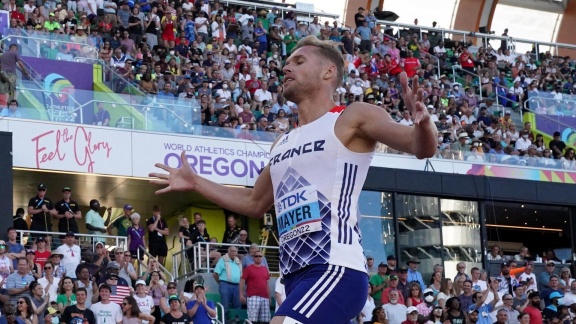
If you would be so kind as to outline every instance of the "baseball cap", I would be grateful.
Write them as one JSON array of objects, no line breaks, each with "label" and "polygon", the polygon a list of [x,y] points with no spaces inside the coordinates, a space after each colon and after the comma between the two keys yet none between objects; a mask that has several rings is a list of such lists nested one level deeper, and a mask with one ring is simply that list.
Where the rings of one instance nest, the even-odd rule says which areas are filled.
[{"label": "baseball cap", "polygon": [[546,262],[546,265],[555,265],[555,262],[551,260],[550,260]]},{"label": "baseball cap", "polygon": [[123,209],[126,210],[133,210],[133,207],[129,204],[125,204],[127,205],[124,205]]},{"label": "baseball cap", "polygon": [[47,188],[45,184],[39,184],[37,187],[38,190],[46,190]]},{"label": "baseball cap", "polygon": [[65,191],[71,192],[71,188],[66,186],[66,188],[65,186],[62,190],[62,192],[67,192]]},{"label": "baseball cap", "polygon": [[393,255],[388,255],[387,258],[387,260],[396,260],[396,257]]},{"label": "baseball cap", "polygon": [[402,271],[400,272],[404,271],[408,271],[408,267],[406,266],[401,266],[400,268],[399,266],[399,271]]},{"label": "baseball cap", "polygon": [[95,246],[101,245],[104,246],[106,245],[102,242],[99,241],[95,243]]},{"label": "baseball cap", "polygon": [[395,275],[390,275],[389,278],[389,280],[398,280],[398,277]]},{"label": "baseball cap", "polygon": [[224,64],[229,64],[232,62],[229,60],[224,60]]},{"label": "baseball cap", "polygon": [[409,314],[413,313],[414,312],[418,312],[418,309],[416,307],[412,306],[410,306],[409,308],[408,306],[406,313]]},{"label": "baseball cap", "polygon": [[26,253],[27,254],[34,254],[35,255],[36,254],[34,250],[28,249]]},{"label": "baseball cap", "polygon": [[174,300],[180,301],[180,298],[176,295],[170,295],[168,301],[170,302]]},{"label": "baseball cap", "polygon": [[194,285],[194,289],[196,289],[197,287],[201,287],[200,288],[204,289],[204,287],[203,283],[195,283]]},{"label": "baseball cap", "polygon": [[563,298],[564,296],[558,292],[555,291],[550,294],[549,299],[551,300],[555,298]]},{"label": "baseball cap", "polygon": [[418,264],[422,263],[417,259],[419,258],[412,257],[414,258],[410,258],[407,262],[407,264],[414,263]]},{"label": "baseball cap", "polygon": [[37,242],[46,242],[45,238],[41,236],[37,238],[36,241]]},{"label": "baseball cap", "polygon": [[51,307],[50,306],[47,310],[50,315],[60,314],[60,311],[55,308]]},{"label": "baseball cap", "polygon": [[142,285],[146,285],[146,282],[143,280],[137,280],[135,284],[135,286]]},{"label": "baseball cap", "polygon": [[67,232],[65,235],[65,237],[68,237],[72,236],[70,237],[75,237],[75,233],[71,231]]},{"label": "baseball cap", "polygon": [[468,314],[471,314],[475,312],[479,313],[479,310],[475,308],[471,309],[468,311]]},{"label": "baseball cap", "polygon": [[388,267],[386,263],[382,262],[377,266],[380,267]]},{"label": "baseball cap", "polygon": [[108,263],[106,268],[108,269],[112,268],[113,269],[120,269],[120,268],[119,264],[115,261],[112,261]]}]

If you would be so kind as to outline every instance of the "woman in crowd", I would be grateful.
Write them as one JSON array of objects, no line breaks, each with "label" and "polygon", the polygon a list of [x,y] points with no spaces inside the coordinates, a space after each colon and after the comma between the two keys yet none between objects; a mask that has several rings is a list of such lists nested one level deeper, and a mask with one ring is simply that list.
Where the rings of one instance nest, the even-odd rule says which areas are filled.
[{"label": "woman in crowd", "polygon": [[28,297],[20,297],[17,301],[17,307],[16,314],[17,318],[21,319],[25,324],[38,324],[38,318],[33,309],[31,301]]},{"label": "woman in crowd", "polygon": [[441,282],[441,285],[440,290],[437,296],[437,301],[439,306],[444,307],[446,307],[446,301],[451,298],[455,296],[456,294],[454,289],[452,280],[448,278],[443,278]]},{"label": "woman in crowd", "polygon": [[123,299],[122,306],[122,310],[123,314],[122,323],[125,324],[138,324],[142,323],[142,320],[147,321],[154,321],[155,317],[149,314],[140,311],[138,304],[133,296],[128,296]]},{"label": "woman in crowd", "polygon": [[429,288],[433,290],[435,297],[441,291],[442,283],[443,278],[442,273],[437,271],[432,276],[431,283],[429,286]]},{"label": "woman in crowd", "polygon": [[127,230],[128,243],[129,251],[133,258],[138,258],[138,253],[140,254],[140,260],[144,260],[144,251],[137,252],[140,246],[146,248],[146,244],[144,239],[145,233],[144,228],[140,226],[140,222],[141,216],[137,213],[133,213],[130,217],[132,224]]},{"label": "woman in crowd", "polygon": [[60,278],[54,277],[54,265],[52,261],[46,261],[44,264],[44,276],[37,281],[43,288],[45,293],[49,296],[50,302],[55,302],[58,296],[58,291],[60,280]]},{"label": "woman in crowd", "polygon": [[72,305],[76,304],[75,286],[72,279],[69,277],[65,277],[60,281],[60,285],[58,293],[59,294],[56,300],[58,306],[58,310],[62,313],[66,307]]},{"label": "woman in crowd", "polygon": [[563,288],[564,286],[564,291],[569,292],[570,290],[571,285],[574,280],[575,279],[571,277],[571,273],[570,268],[566,267],[563,267],[560,274],[560,283]]},{"label": "woman in crowd", "polygon": [[161,298],[167,296],[167,290],[165,285],[160,282],[160,271],[153,271],[150,275],[150,283],[148,289],[148,295],[152,297],[154,304],[155,308],[152,314],[155,318],[155,324],[158,324],[161,316],[161,309],[160,304]]},{"label": "woman in crowd", "polygon": [[422,290],[420,284],[416,282],[414,282],[410,284],[409,288],[408,297],[405,302],[407,307],[413,306],[415,307],[419,305],[419,304],[423,302],[422,297]]},{"label": "woman in crowd", "polygon": [[367,322],[369,323],[374,324],[388,324],[387,314],[386,313],[382,306],[380,306],[375,308],[372,312],[372,316],[371,321]]},{"label": "woman in crowd", "polygon": [[460,301],[458,297],[453,297],[449,299],[446,301],[447,307],[446,320],[448,321],[452,324],[466,324],[467,322],[466,316],[463,311],[460,310]]},{"label": "woman in crowd", "polygon": [[442,324],[443,322],[443,315],[444,317],[443,311],[443,307],[438,305],[439,306],[435,306],[433,310],[426,319],[424,324]]},{"label": "woman in crowd", "polygon": [[36,251],[28,249],[26,253],[26,258],[28,262],[29,266],[29,273],[37,280],[42,277],[41,268],[36,262],[35,264],[35,252]]}]

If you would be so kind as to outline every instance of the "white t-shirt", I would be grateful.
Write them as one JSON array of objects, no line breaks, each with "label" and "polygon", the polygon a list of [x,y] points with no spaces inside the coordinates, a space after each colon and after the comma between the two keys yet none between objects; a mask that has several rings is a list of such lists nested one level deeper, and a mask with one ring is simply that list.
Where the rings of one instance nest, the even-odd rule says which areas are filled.
[{"label": "white t-shirt", "polygon": [[363,322],[367,322],[371,321],[373,309],[374,311],[375,307],[374,299],[370,296],[369,295],[364,306],[361,312],[364,315],[362,320]]},{"label": "white t-shirt", "polygon": [[238,51],[238,50],[235,44],[230,45],[227,43],[226,43],[222,46],[225,46],[223,47],[229,50],[229,52],[233,53],[237,53]]},{"label": "white t-shirt", "polygon": [[562,305],[565,305],[569,307],[571,305],[575,303],[576,303],[576,294],[570,293],[572,292],[568,292],[564,294],[564,296],[562,300]]},{"label": "white t-shirt", "polygon": [[476,281],[478,282],[473,283],[473,290],[479,292],[484,291],[487,289],[487,285],[486,281],[480,280]]},{"label": "white t-shirt", "polygon": [[81,261],[81,250],[78,245],[74,245],[71,247],[65,244],[61,246],[56,249],[64,255],[61,261],[61,265],[65,267],[67,271],[66,275],[75,280],[76,276],[75,270]]},{"label": "white t-shirt", "polygon": [[[139,297],[138,295],[134,295],[134,297],[138,305],[141,312],[147,314],[151,314],[152,309],[154,306],[154,302],[151,296],[146,295],[145,297]],[[142,320],[142,324],[146,324],[150,322]]]},{"label": "white t-shirt", "polygon": [[182,6],[183,11],[186,12],[192,11],[193,7],[193,4],[189,2],[187,3],[183,3]]},{"label": "white t-shirt", "polygon": [[[58,294],[58,290],[59,282],[60,278],[53,277],[53,282],[48,291],[50,295],[50,302],[56,301]],[[45,289],[48,285],[48,280],[44,277],[41,278],[36,281],[43,287],[41,288]]]},{"label": "white t-shirt", "polygon": [[91,5],[91,6],[93,10],[90,9],[90,6],[87,6],[86,8],[88,16],[89,15],[91,14],[96,15],[97,13],[96,11],[98,7],[97,8],[97,4],[95,0],[87,0],[87,4]]},{"label": "white t-shirt", "polygon": [[267,100],[270,102],[272,98],[272,94],[268,91],[267,90],[257,89],[254,94],[254,97],[259,99],[257,100],[261,102]]},{"label": "white t-shirt", "polygon": [[196,26],[199,26],[201,27],[199,27],[197,28],[197,32],[202,33],[208,33],[207,26],[208,25],[204,25],[202,26],[199,25],[207,22],[207,19],[204,17],[197,17],[195,20]]},{"label": "white t-shirt", "polygon": [[529,290],[537,291],[537,278],[535,274],[534,273],[528,274],[527,274],[524,272],[520,274],[518,278],[518,281],[522,282],[523,281],[527,281],[531,278],[533,279],[532,284],[526,289]]},{"label": "white t-shirt", "polygon": [[122,322],[122,318],[123,316],[121,308],[118,304],[110,302],[107,304],[103,304],[102,302],[98,302],[90,307],[91,311],[93,312],[96,319],[96,324],[112,324]]},{"label": "white t-shirt", "polygon": [[382,306],[385,311],[388,319],[389,324],[400,324],[404,321],[406,320],[407,316],[406,317],[407,308],[405,305],[401,304],[386,304]]},{"label": "white t-shirt", "polygon": [[[283,301],[284,300],[286,299],[285,287],[284,284],[281,283],[281,277],[278,277],[275,284],[275,293],[279,293]],[[278,310],[280,306],[275,298],[276,302],[275,303],[276,309],[275,307],[276,312]]]}]

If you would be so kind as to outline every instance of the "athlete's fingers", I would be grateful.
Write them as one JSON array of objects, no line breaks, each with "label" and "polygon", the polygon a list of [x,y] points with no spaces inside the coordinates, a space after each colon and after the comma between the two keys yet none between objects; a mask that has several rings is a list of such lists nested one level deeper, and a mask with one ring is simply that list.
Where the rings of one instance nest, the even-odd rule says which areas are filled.
[{"label": "athlete's fingers", "polygon": [[[411,87],[413,95],[414,93],[418,94],[419,92],[419,86],[418,79],[418,75],[414,75],[413,79],[412,77],[412,82]],[[419,98],[418,100],[420,100]]]},{"label": "athlete's fingers", "polygon": [[169,186],[162,189],[160,189],[154,192],[156,193],[154,194],[158,195],[170,192],[171,191],[171,187]]},{"label": "athlete's fingers", "polygon": [[156,163],[155,166],[156,167],[161,169],[170,173],[170,172],[174,169],[164,164],[160,163]]},{"label": "athlete's fingers", "polygon": [[408,85],[408,80],[407,75],[405,72],[401,72],[399,76],[400,80],[401,87],[404,94],[408,94],[410,90],[410,88]]},{"label": "athlete's fingers", "polygon": [[[163,179],[168,179],[168,174],[158,173],[149,173],[149,175],[148,176],[152,178]],[[152,181],[156,181],[154,180],[149,180]]]},{"label": "athlete's fingers", "polygon": [[417,98],[416,100],[420,102],[422,102],[424,99],[424,89],[420,88],[418,89],[417,90],[416,96]]}]

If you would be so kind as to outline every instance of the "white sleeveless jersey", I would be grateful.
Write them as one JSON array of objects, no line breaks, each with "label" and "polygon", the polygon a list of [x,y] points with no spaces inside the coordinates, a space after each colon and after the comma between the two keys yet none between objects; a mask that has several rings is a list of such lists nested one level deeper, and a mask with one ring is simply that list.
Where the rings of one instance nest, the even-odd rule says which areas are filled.
[{"label": "white sleeveless jersey", "polygon": [[335,123],[345,107],[336,107],[323,116],[311,123],[295,129],[280,138],[271,152],[270,167],[280,244],[280,267],[283,274],[293,273],[309,265],[319,265],[326,264],[342,266],[360,271],[367,272],[361,242],[361,236],[358,224],[359,218],[358,199],[366,177],[373,153],[356,153],[349,150],[339,141],[334,132]]}]

